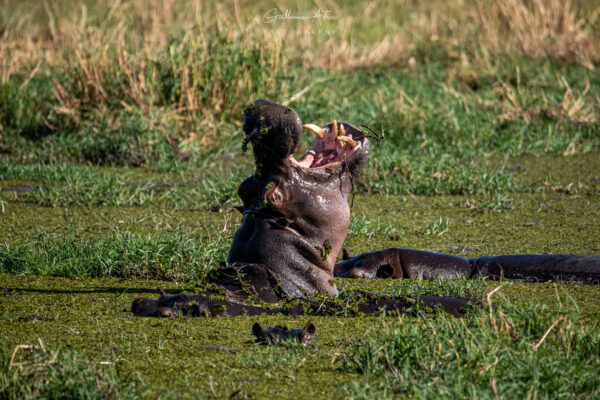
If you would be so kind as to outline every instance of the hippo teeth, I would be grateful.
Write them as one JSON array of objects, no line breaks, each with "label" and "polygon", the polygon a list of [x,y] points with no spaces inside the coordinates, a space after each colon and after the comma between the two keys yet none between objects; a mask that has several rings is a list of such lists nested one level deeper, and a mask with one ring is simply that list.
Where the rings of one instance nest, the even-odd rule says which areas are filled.
[{"label": "hippo teeth", "polygon": [[355,141],[351,138],[347,136],[338,136],[337,139],[341,148],[345,147],[342,145],[346,144],[351,148],[353,149],[357,147],[357,142]]},{"label": "hippo teeth", "polygon": [[306,124],[302,126],[314,133],[316,137],[311,148],[297,161],[303,168],[318,168],[325,167],[333,163],[343,162],[353,155],[357,148],[360,148],[362,143],[360,139],[353,139],[354,134],[359,136],[358,129],[350,125],[346,125],[335,120],[332,123],[322,128],[314,124]]},{"label": "hippo teeth", "polygon": [[337,122],[334,120],[332,124],[331,139],[331,141],[335,142],[338,136],[338,129]]},{"label": "hippo teeth", "polygon": [[[346,136],[346,132],[345,128],[343,124],[338,124],[335,119],[332,124],[331,135],[325,138],[325,143],[337,142],[340,148],[344,149],[347,144],[352,149],[356,148],[357,144],[352,138]],[[304,124],[303,127],[309,130],[314,133],[317,137],[321,139],[325,137],[325,131],[320,127],[314,124]]]},{"label": "hippo teeth", "polygon": [[311,131],[317,136],[320,138],[323,138],[325,134],[324,130],[318,126],[313,124],[304,124],[303,127]]}]

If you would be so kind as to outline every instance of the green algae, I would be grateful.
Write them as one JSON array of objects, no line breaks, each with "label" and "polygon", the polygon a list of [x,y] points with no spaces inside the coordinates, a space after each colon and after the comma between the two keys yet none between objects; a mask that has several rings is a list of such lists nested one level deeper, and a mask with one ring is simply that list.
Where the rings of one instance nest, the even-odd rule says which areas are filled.
[{"label": "green algae", "polygon": [[[376,379],[339,370],[332,362],[351,343],[360,343],[380,331],[392,315],[350,317],[336,316],[276,316],[154,319],[132,317],[129,311],[130,302],[137,297],[158,298],[157,288],[162,287],[169,293],[197,293],[198,287],[184,274],[171,275],[168,280],[155,280],[161,274],[151,273],[144,279],[60,277],[34,274],[17,262],[24,274],[0,274],[0,333],[5,338],[0,346],[4,354],[10,354],[17,344],[35,344],[40,336],[48,348],[70,348],[93,362],[114,362],[125,384],[132,382],[148,397],[181,398],[226,397],[239,390],[262,399],[275,396],[283,398],[334,397],[342,384],[376,385]],[[498,161],[512,168],[522,190],[502,195],[427,196],[356,194],[353,212],[353,224],[344,245],[352,254],[391,247],[405,247],[440,251],[468,257],[496,254],[525,253],[600,253],[598,154],[578,157],[526,157]],[[207,242],[218,243],[221,259],[204,260],[209,270],[225,257],[227,246],[240,222],[239,212],[226,206],[214,212],[204,208],[190,210],[158,203],[135,207],[97,206],[44,207],[4,192],[0,228],[0,238],[5,254],[16,255],[41,263],[35,255],[54,251],[57,259],[63,260],[73,253],[58,251],[68,243],[71,249],[100,240],[107,244],[85,259],[92,263],[95,257],[106,255],[106,248],[123,246],[119,238],[131,235],[146,238],[148,246],[137,249],[154,249],[166,237],[179,237],[196,242],[199,250]],[[599,318],[600,288],[596,286],[493,282],[483,281],[428,282],[380,280],[360,281],[337,279],[336,283],[342,294],[354,290],[402,295],[430,294],[484,298],[487,293],[500,286],[493,299],[501,308],[504,301],[519,302],[524,308],[536,303],[555,304],[559,296],[572,298],[580,309],[583,323],[593,326]],[[264,326],[285,325],[296,328],[304,326],[311,319],[318,328],[313,347],[263,347],[254,344],[250,328],[255,321]],[[447,222],[447,228],[427,235],[424,226],[440,219]]]},{"label": "green algae", "polygon": [[[600,210],[598,206],[598,196],[581,196],[550,192],[532,194],[518,193],[512,195],[513,209],[495,212],[471,208],[465,197],[457,196],[419,197],[415,199],[400,197],[357,196],[355,215],[367,215],[373,220],[378,218],[393,222],[394,226],[402,227],[402,233],[388,234],[375,233],[367,238],[361,235],[350,235],[343,244],[352,254],[390,247],[402,247],[433,250],[469,257],[504,254],[534,253],[548,253],[552,254],[569,253],[577,254],[596,253],[600,251],[600,227],[597,222],[600,218]],[[448,219],[448,229],[442,234],[423,235],[423,230],[431,220]]]},{"label": "green algae", "polygon": [[[485,196],[438,196],[434,197],[386,196],[357,194],[353,211],[353,222],[345,246],[353,253],[394,246],[421,248],[472,256],[517,253],[575,253],[598,252],[599,221],[598,192],[598,157],[585,157],[581,160],[565,161],[564,157],[537,157],[533,160],[541,162],[539,169],[526,167],[528,182],[539,182],[526,193],[510,193],[510,208],[488,206],[496,199]],[[49,208],[7,199],[1,216],[0,239],[10,243],[22,243],[37,237],[41,231],[63,236],[69,228],[82,237],[100,236],[109,231],[158,234],[182,231],[210,236],[218,234],[230,237],[239,225],[239,214],[232,207],[214,212],[206,210],[185,210],[157,205],[138,207],[61,207]],[[448,230],[441,235],[423,235],[423,229],[427,224],[441,218],[448,223]],[[534,162],[525,158],[513,160],[514,165],[527,165]],[[585,189],[578,182],[586,182]],[[549,168],[553,162],[557,169]]]},{"label": "green algae", "polygon": [[160,206],[126,207],[103,206],[99,207],[57,207],[49,208],[27,203],[6,201],[5,206],[5,211],[1,214],[3,222],[0,226],[0,237],[4,240],[10,242],[22,242],[34,239],[42,231],[64,236],[69,229],[81,237],[89,237],[103,235],[109,232],[127,232],[145,234],[172,232],[177,230],[193,233],[205,233],[211,231],[227,232],[239,226],[239,212],[233,209],[215,212],[207,210],[181,210]]},{"label": "green algae", "polygon": [[[128,312],[130,301],[139,296],[155,296],[156,287],[161,284],[168,292],[192,288],[172,283],[149,281],[133,281],[110,279],[95,279],[79,280],[41,276],[0,275],[2,290],[1,303],[3,326],[10,324],[11,336],[1,345],[7,353],[17,344],[32,343],[40,336],[48,347],[67,346],[86,354],[89,358],[100,361],[114,357],[118,360],[120,372],[126,376],[140,375],[140,381],[149,382],[156,394],[175,389],[179,397],[194,398],[213,391],[221,398],[241,388],[262,398],[275,390],[287,397],[294,393],[297,380],[315,382],[315,388],[304,387],[305,395],[326,396],[344,376],[331,367],[330,360],[341,342],[362,337],[364,331],[377,324],[377,318],[338,319],[323,317],[312,317],[318,328],[318,337],[313,348],[308,350],[312,355],[299,367],[282,369],[277,364],[268,369],[263,366],[247,367],[266,353],[275,352],[283,356],[292,349],[267,349],[252,343],[251,325],[257,320],[266,327],[284,323],[293,326],[306,324],[307,318],[292,318],[283,316],[192,318],[181,317],[172,319],[134,318]],[[220,350],[220,345],[234,350]]]},{"label": "green algae", "polygon": [[[2,344],[3,353],[10,353],[17,344],[34,344],[39,336],[49,348],[64,347],[76,350],[95,362],[114,362],[118,364],[119,374],[145,388],[150,397],[171,392],[170,397],[194,398],[214,394],[218,397],[226,397],[239,389],[262,398],[276,392],[283,398],[298,396],[298,384],[302,387],[302,399],[313,396],[330,397],[342,383],[357,379],[356,374],[339,371],[331,361],[349,344],[358,343],[381,329],[388,316],[336,317],[318,316],[289,317],[281,315],[199,318],[179,317],[172,319],[136,318],[129,313],[130,301],[141,296],[157,298],[156,288],[161,285],[168,293],[193,292],[197,289],[191,284],[148,280],[130,280],[110,278],[94,279],[74,279],[43,276],[0,274],[0,320],[5,339]],[[578,304],[588,323],[593,324],[600,316],[597,305],[600,300],[600,289],[593,286],[539,284],[511,283],[503,285],[500,291],[510,301],[531,301],[550,304],[556,303],[556,291],[572,297]],[[256,320],[264,326],[284,325],[299,328],[309,320],[317,325],[317,334],[312,348],[283,347],[271,349],[254,344],[250,328]],[[369,291],[405,292],[408,287],[424,287],[423,294],[453,294],[435,288],[436,283],[380,280],[364,281],[340,280],[345,291],[353,287]],[[481,297],[499,283],[476,281],[470,292]],[[454,284],[456,290],[467,282],[458,282]]]}]

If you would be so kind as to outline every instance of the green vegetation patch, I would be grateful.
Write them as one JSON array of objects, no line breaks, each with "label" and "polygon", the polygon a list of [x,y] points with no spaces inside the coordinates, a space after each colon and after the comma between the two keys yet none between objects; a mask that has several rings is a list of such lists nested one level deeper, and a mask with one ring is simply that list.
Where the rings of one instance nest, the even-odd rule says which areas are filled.
[{"label": "green vegetation patch", "polygon": [[600,378],[596,372],[600,364],[600,332],[594,327],[582,325],[576,304],[567,298],[557,298],[557,307],[533,303],[519,305],[503,301],[501,306],[489,308],[489,312],[473,313],[458,321],[444,315],[426,319],[400,318],[387,324],[383,330],[362,343],[352,345],[335,360],[342,370],[380,377],[382,381],[379,385],[362,388],[358,385],[346,385],[343,392],[354,398],[394,398],[399,395],[418,398],[523,398],[527,397],[546,398],[597,397],[600,393]]},{"label": "green vegetation patch", "polygon": [[[565,316],[550,332],[538,349],[540,360],[563,361],[569,345],[574,369],[578,361],[582,373],[597,360],[597,328],[599,292],[596,286],[506,283],[491,298],[498,306],[490,317],[489,309],[473,310],[466,319],[454,319],[440,313],[425,313],[412,316],[382,315],[365,317],[339,316],[305,316],[294,318],[281,315],[249,317],[180,317],[169,319],[135,318],[128,312],[132,300],[140,296],[158,298],[157,287],[162,287],[170,294],[197,291],[193,284],[161,281],[107,278],[77,279],[0,273],[0,329],[5,338],[0,347],[3,355],[2,365],[6,368],[16,345],[37,345],[40,337],[47,351],[65,355],[52,367],[63,371],[82,370],[73,374],[73,381],[77,380],[92,393],[96,384],[94,368],[96,364],[103,392],[106,382],[111,382],[115,394],[138,393],[147,397],[194,398],[207,396],[228,397],[238,390],[259,398],[276,394],[282,398],[298,398],[298,387],[302,388],[301,398],[367,396],[365,391],[356,392],[352,382],[361,387],[373,388],[373,398],[385,395],[381,385],[388,382],[390,370],[384,368],[379,373],[364,373],[349,365],[355,354],[377,354],[377,343],[390,350],[404,343],[403,351],[415,364],[413,370],[430,393],[446,389],[459,393],[453,385],[438,385],[440,379],[427,368],[431,363],[442,372],[450,370],[443,363],[462,363],[455,373],[475,377],[498,356],[501,360],[473,384],[496,375],[497,390],[507,389],[497,372],[508,355],[516,356],[513,362],[525,364],[526,350],[537,344],[556,319]],[[371,292],[385,291],[396,294],[465,295],[485,300],[487,294],[498,286],[496,282],[474,281],[433,282],[377,280],[367,281],[339,280],[342,292],[346,293],[354,288]],[[293,328],[303,327],[309,319],[318,326],[312,347],[293,346],[267,347],[254,344],[251,327],[255,321],[265,326],[283,325]],[[14,369],[0,371],[2,378],[14,380],[8,390],[29,385],[31,391],[41,390],[26,372],[18,372]],[[594,374],[583,374],[571,384],[594,383]],[[593,395],[597,387],[572,386],[582,394]],[[17,362],[33,360],[33,354],[19,350]],[[399,357],[390,352],[388,357],[392,367]],[[397,380],[387,387],[396,391],[399,387]],[[379,356],[371,359],[381,363],[386,357]],[[536,305],[527,300],[534,292]],[[465,382],[462,388],[468,393],[470,382]],[[562,342],[566,333],[570,334],[570,342]],[[494,393],[489,385],[482,393]],[[36,376],[49,373],[44,367]],[[582,354],[585,349],[590,352],[587,360]],[[491,361],[479,368],[481,360]],[[486,351],[480,354],[475,346]],[[421,350],[421,359],[414,355]],[[343,357],[348,357],[344,368]]]},{"label": "green vegetation patch", "polygon": [[42,340],[38,338],[38,343],[34,345],[17,345],[10,356],[3,348],[0,357],[0,395],[6,399],[37,399],[41,398],[52,399],[68,398],[89,399],[132,399],[139,398],[140,394],[136,389],[134,384],[123,384],[117,372],[118,366],[114,360],[101,362],[97,365],[86,360],[85,356],[69,349],[61,349],[53,350],[46,348]]},{"label": "green vegetation patch", "polygon": [[76,164],[55,164],[51,165],[35,164],[24,165],[12,162],[0,161],[0,179],[1,185],[0,199],[19,201],[54,207],[59,206],[82,205],[99,206],[103,205],[126,206],[136,206],[148,204],[163,204],[181,208],[210,208],[217,209],[231,205],[242,175],[233,171],[224,180],[219,174],[192,172],[167,173],[152,175],[150,171],[106,169],[107,168],[80,166]]},{"label": "green vegetation patch", "polygon": [[60,276],[83,277],[115,276],[120,277],[150,277],[160,279],[190,280],[199,281],[204,280],[208,272],[226,258],[230,239],[218,235],[205,236],[176,233],[157,235],[143,235],[128,233],[115,233],[97,238],[80,239],[68,232],[66,237],[40,233],[37,239],[15,247],[5,244],[0,247],[0,271],[16,273],[23,272],[37,274],[50,274]]}]

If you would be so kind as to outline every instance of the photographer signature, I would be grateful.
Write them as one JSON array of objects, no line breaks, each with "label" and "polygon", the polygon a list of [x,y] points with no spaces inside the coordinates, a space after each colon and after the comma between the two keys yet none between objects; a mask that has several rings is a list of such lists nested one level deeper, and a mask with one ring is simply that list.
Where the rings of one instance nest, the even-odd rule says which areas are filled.
[{"label": "photographer signature", "polygon": [[316,21],[331,20],[337,20],[336,14],[329,10],[325,10],[323,13],[319,8],[315,13],[311,15],[294,15],[290,9],[288,9],[283,13],[277,8],[272,8],[264,14],[263,18],[263,22],[269,24],[275,25],[279,21],[309,21],[313,23]]}]

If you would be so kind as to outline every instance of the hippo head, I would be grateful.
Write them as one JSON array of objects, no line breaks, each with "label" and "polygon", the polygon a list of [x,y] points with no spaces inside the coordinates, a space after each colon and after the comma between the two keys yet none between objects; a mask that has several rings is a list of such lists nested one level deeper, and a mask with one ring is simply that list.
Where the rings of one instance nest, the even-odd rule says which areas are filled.
[{"label": "hippo head", "polygon": [[296,341],[301,344],[308,346],[312,345],[312,339],[316,331],[316,325],[309,321],[303,329],[292,329],[279,325],[275,327],[263,328],[257,321],[252,328],[252,333],[256,338],[256,343],[266,345],[272,345],[292,341]]},{"label": "hippo head", "polygon": [[369,150],[369,141],[360,129],[349,123],[333,123],[321,128],[315,125],[304,125],[307,129],[315,134],[314,143],[304,156],[297,160],[293,157],[301,138],[303,125],[298,114],[289,108],[266,100],[258,100],[245,111],[243,128],[246,135],[246,142],[251,144],[256,164],[255,172],[239,186],[238,192],[243,202],[243,216],[242,225],[236,232],[228,257],[228,263],[252,263],[265,265],[270,270],[283,294],[294,298],[319,291],[334,295],[338,292],[331,282],[335,261],[346,235],[350,220],[350,213],[347,198],[352,189],[353,182],[366,164]]}]

